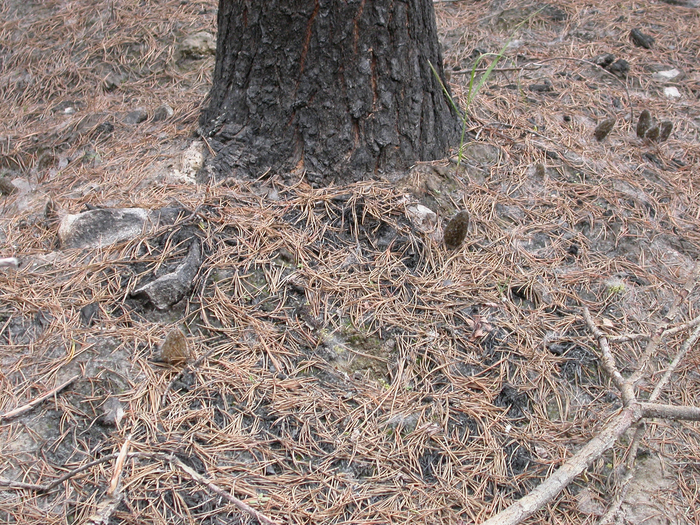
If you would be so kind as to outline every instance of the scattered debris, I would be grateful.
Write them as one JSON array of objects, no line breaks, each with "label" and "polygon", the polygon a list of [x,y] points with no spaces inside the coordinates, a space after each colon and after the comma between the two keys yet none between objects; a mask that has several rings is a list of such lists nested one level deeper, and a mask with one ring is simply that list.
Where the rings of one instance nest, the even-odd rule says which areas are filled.
[{"label": "scattered debris", "polygon": [[123,121],[126,124],[134,125],[139,124],[147,120],[148,114],[146,110],[142,108],[138,108],[138,109],[131,111],[124,116]]}]

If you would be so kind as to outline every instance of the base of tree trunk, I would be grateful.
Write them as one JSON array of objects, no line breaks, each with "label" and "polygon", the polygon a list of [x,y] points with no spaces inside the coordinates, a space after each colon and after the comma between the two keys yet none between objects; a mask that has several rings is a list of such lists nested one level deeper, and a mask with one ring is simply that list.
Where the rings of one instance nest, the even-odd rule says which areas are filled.
[{"label": "base of tree trunk", "polygon": [[441,158],[458,141],[459,121],[430,65],[444,81],[432,0],[265,0],[220,0],[216,65],[209,107],[202,113],[200,130],[216,155],[209,160],[205,169],[215,177],[257,178],[271,172],[303,171],[314,185],[352,181],[406,169],[416,162]]}]

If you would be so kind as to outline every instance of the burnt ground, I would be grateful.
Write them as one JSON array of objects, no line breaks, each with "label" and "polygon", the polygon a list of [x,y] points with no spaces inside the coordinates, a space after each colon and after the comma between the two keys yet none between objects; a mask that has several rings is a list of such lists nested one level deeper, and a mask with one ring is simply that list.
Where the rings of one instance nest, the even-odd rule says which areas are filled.
[{"label": "burnt ground", "polygon": [[[454,98],[466,107],[475,60],[479,76],[503,48],[504,54],[469,107],[463,152],[388,179],[320,189],[283,174],[255,181],[209,181],[196,174],[208,147],[195,136],[214,60],[206,37],[194,48],[185,41],[201,31],[215,33],[215,2],[5,1],[0,8],[0,164],[9,194],[0,196],[0,257],[17,257],[18,267],[0,268],[0,414],[7,414],[77,375],[70,385],[20,416],[0,419],[0,521],[11,523],[85,523],[105,499],[115,457],[128,435],[132,454],[122,470],[123,500],[110,516],[111,523],[254,523],[223,498],[193,482],[169,457],[176,458],[269,517],[287,523],[469,523],[485,519],[531,489],[598,432],[621,407],[620,396],[601,369],[597,344],[581,316],[584,305],[613,342],[612,349],[623,375],[635,370],[651,335],[677,302],[672,326],[698,316],[695,266],[700,252],[700,198],[698,194],[700,9],[663,3],[561,2],[556,5],[466,1],[435,3]],[[629,523],[697,523],[700,449],[696,423],[656,421],[647,425],[638,455],[639,469],[622,507]],[[529,523],[595,523],[618,497],[630,435],[626,436]],[[176,210],[174,222],[159,224],[133,239],[101,248],[67,248],[58,241],[58,226],[69,214],[109,207]],[[203,255],[191,288],[177,304],[159,309],[133,290],[178,268],[196,239]],[[691,348],[659,401],[699,406],[698,351]],[[657,348],[637,388],[641,399],[647,397],[690,331],[681,329]],[[159,362],[161,341],[177,326],[186,335],[189,366]],[[467,210],[471,219],[463,245],[449,252],[442,244],[442,229],[457,210]],[[665,142],[636,136],[637,120],[645,108],[657,122],[670,121],[674,130]],[[46,485],[79,466],[87,467],[47,491],[16,484]],[[608,118],[616,122],[607,137],[595,139],[595,127]],[[436,213],[418,218],[418,203]],[[632,29],[654,38],[631,40]]]}]

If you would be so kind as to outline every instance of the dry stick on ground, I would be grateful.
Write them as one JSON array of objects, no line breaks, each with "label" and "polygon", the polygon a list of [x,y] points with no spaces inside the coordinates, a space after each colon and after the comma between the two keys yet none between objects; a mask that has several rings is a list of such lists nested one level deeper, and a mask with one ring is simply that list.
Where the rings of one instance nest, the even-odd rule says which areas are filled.
[{"label": "dry stick on ground", "polygon": [[108,524],[112,515],[123,499],[123,495],[120,489],[122,473],[127,456],[132,436],[128,436],[123,444],[116,460],[113,474],[104,500],[99,503],[97,511],[88,518],[88,524],[95,525]]},{"label": "dry stick on ground", "polygon": [[[667,328],[675,318],[680,306],[691,292],[698,277],[700,265],[696,264],[692,272],[690,272],[683,288],[676,298],[674,303],[664,317],[662,322],[649,339],[647,346],[640,360],[636,371],[627,379],[628,383],[634,386],[642,377],[656,349],[664,337],[698,325],[700,321],[700,316],[671,329]],[[599,525],[603,525],[615,522],[620,509],[628,491],[633,475],[633,469],[641,439],[644,432],[644,426],[642,422],[635,425],[635,432],[628,449],[624,476],[620,479],[618,494],[603,517],[598,521]],[[697,329],[685,343],[684,343],[674,361],[654,390],[649,399],[650,403],[645,403],[651,408],[653,404],[661,390],[669,379],[671,374],[696,338]],[[695,419],[691,416],[676,418],[671,416],[671,412],[667,410],[663,413],[650,411],[645,417],[661,417],[669,419]],[[693,407],[678,407],[679,410]]]},{"label": "dry stick on ground", "polygon": [[10,419],[30,410],[45,400],[63,389],[72,383],[81,376],[77,375],[38,398],[21,407],[19,407],[4,414],[0,414],[0,421]]},{"label": "dry stick on ground", "polygon": [[138,457],[156,459],[170,462],[184,472],[196,482],[232,503],[239,509],[266,525],[280,525],[279,523],[267,517],[212,482],[207,480],[201,475],[172,455],[161,453],[128,453],[128,447],[130,443],[130,435],[118,454],[112,454],[85,464],[68,472],[50,483],[40,485],[13,481],[0,478],[0,486],[5,486],[12,489],[26,489],[41,492],[47,492],[56,487],[61,483],[98,464],[117,458],[114,471],[107,494],[109,498],[101,503],[96,513],[91,516],[89,523],[106,523],[122,499],[122,495],[118,488],[124,464],[126,459]]},{"label": "dry stick on ground", "polygon": [[[680,407],[643,402],[639,403],[634,395],[633,384],[622,377],[615,363],[605,335],[596,327],[588,309],[584,307],[583,314],[589,328],[596,336],[602,353],[602,365],[620,391],[623,398],[624,409],[606,425],[603,430],[542,483],[527,495],[486,521],[481,525],[515,525],[533,514],[549,502],[580,474],[589,467],[592,462],[613,446],[619,437],[643,418],[656,417],[697,420],[700,416],[700,409],[686,406]],[[658,385],[665,384],[677,365],[700,336],[700,325],[682,346],[673,362]]]},{"label": "dry stick on ground", "polygon": [[267,517],[254,509],[239,499],[233,496],[212,482],[207,480],[198,473],[173,456],[168,457],[170,462],[186,473],[196,482],[232,503],[242,511],[247,513],[261,523],[268,525],[279,525],[279,523]]},{"label": "dry stick on ground", "polygon": [[[0,478],[0,486],[5,486],[12,489],[24,489],[33,490],[39,492],[48,492],[63,482],[92,467],[119,457],[119,453],[114,453],[89,462],[67,472],[63,475],[49,483],[43,484],[34,484],[14,481]],[[127,457],[138,457],[139,453],[132,453]]]}]

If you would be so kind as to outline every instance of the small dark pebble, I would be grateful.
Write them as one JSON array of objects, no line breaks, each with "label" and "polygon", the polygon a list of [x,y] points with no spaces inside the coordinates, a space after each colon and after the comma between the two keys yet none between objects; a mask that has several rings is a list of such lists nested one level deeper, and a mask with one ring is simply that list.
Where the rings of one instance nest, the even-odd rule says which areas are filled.
[{"label": "small dark pebble", "polygon": [[638,138],[643,138],[648,130],[652,125],[652,120],[650,112],[645,109],[641,113],[637,125],[636,131]]},{"label": "small dark pebble", "polygon": [[107,121],[106,121],[96,126],[93,132],[93,137],[95,138],[108,135],[112,133],[114,129],[114,125]]},{"label": "small dark pebble", "polygon": [[626,77],[630,69],[630,65],[626,60],[622,59],[618,59],[608,67],[608,70],[614,74],[619,77]]},{"label": "small dark pebble", "polygon": [[563,115],[563,118],[564,122],[571,122],[572,119],[570,115]]},{"label": "small dark pebble", "polygon": [[638,29],[636,28],[631,30],[630,35],[631,40],[636,46],[645,48],[650,50],[655,42],[655,39],[649,35],[643,33]]},{"label": "small dark pebble", "polygon": [[658,140],[661,142],[668,140],[673,130],[673,123],[670,121],[664,121],[659,124],[659,135]]},{"label": "small dark pebble", "polygon": [[465,211],[460,211],[447,224],[444,231],[444,240],[445,246],[449,249],[455,249],[462,245],[468,231],[469,221],[469,214]]},{"label": "small dark pebble", "polygon": [[616,122],[616,118],[608,118],[599,123],[595,129],[594,136],[599,142],[605,139],[609,134],[612,130]]},{"label": "small dark pebble", "polygon": [[529,90],[533,92],[549,92],[553,91],[553,89],[551,83],[552,82],[546,81],[544,83],[540,84],[533,84],[529,86]]}]

